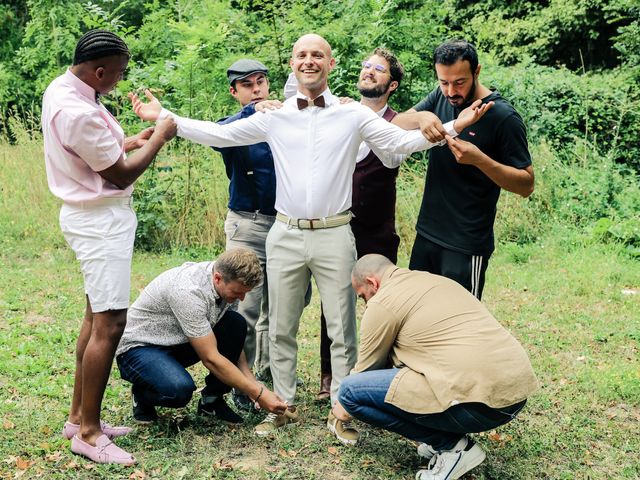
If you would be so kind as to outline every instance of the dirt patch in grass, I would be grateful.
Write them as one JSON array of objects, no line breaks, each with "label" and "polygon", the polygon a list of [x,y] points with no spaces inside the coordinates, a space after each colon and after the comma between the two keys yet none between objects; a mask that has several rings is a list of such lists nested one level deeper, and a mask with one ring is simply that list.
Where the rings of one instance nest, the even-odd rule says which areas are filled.
[{"label": "dirt patch in grass", "polygon": [[56,320],[51,317],[31,313],[27,313],[24,320],[24,324],[32,326],[32,325],[47,324],[53,324]]}]

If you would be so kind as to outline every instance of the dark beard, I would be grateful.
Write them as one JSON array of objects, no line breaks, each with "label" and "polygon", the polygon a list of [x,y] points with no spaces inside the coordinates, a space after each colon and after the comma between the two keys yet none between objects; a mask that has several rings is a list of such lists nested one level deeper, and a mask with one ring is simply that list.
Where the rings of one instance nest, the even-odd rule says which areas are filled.
[{"label": "dark beard", "polygon": [[460,111],[469,106],[473,103],[476,89],[477,85],[476,80],[474,78],[472,88],[460,107],[455,107],[456,111]]},{"label": "dark beard", "polygon": [[392,80],[390,79],[386,85],[381,84],[368,88],[358,86],[358,90],[363,97],[370,98],[379,98],[383,96],[387,91]]}]

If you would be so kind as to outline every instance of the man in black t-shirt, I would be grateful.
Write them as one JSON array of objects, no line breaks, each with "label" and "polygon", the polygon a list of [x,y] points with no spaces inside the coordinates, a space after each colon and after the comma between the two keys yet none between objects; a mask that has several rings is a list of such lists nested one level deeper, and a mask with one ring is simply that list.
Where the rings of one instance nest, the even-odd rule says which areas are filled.
[{"label": "man in black t-shirt", "polygon": [[[446,137],[448,145],[430,149],[425,190],[416,228],[417,234],[408,268],[446,276],[457,281],[477,297],[481,298],[488,261],[494,249],[493,226],[501,187],[527,198],[534,190],[534,176],[523,121],[512,105],[498,93],[482,85],[478,80],[481,67],[474,46],[463,39],[444,43],[435,49],[434,64],[439,84],[428,96],[408,111],[397,116],[392,122],[406,129],[419,128],[430,141],[437,142]],[[464,108],[479,98],[484,103],[493,101],[494,105],[485,116],[455,139],[446,136],[442,124],[455,119]]]}]

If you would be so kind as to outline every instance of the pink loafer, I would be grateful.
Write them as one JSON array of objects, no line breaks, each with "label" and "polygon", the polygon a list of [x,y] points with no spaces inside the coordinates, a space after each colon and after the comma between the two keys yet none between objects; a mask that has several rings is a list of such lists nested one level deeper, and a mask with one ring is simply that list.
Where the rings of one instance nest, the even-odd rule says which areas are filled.
[{"label": "pink loafer", "polygon": [[136,463],[136,459],[130,454],[113,443],[106,435],[102,435],[96,439],[96,446],[93,446],[82,440],[75,434],[71,440],[71,451],[76,454],[81,455],[97,463],[132,465]]},{"label": "pink loafer", "polygon": [[[100,421],[101,427],[104,434],[110,439],[126,435],[132,431],[132,428],[123,426],[112,426],[102,421]],[[80,425],[72,423],[67,421],[64,425],[62,432],[63,437],[68,440],[72,439],[79,431]]]}]

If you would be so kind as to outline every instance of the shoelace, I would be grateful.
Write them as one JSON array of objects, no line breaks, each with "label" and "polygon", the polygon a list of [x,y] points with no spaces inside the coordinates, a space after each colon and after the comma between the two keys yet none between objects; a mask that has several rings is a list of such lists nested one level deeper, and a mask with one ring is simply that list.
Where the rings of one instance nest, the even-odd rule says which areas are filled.
[{"label": "shoelace", "polygon": [[275,413],[269,413],[261,423],[273,423],[277,417],[278,415]]},{"label": "shoelace", "polygon": [[355,430],[355,427],[353,427],[352,422],[353,421],[345,421],[347,422],[342,422],[343,428],[343,430]]},{"label": "shoelace", "polygon": [[429,462],[428,466],[428,470],[431,470],[434,474],[440,472],[444,466],[444,459],[441,454],[437,454],[433,456]]}]

